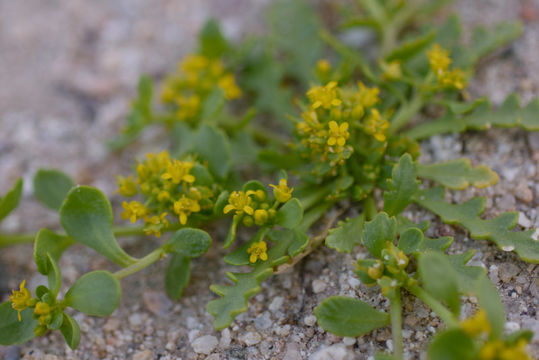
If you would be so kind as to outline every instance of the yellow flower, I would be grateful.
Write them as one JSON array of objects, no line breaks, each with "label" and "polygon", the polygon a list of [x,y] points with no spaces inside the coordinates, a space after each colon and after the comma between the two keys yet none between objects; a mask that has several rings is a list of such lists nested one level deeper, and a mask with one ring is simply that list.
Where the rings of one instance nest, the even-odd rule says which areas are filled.
[{"label": "yellow flower", "polygon": [[251,206],[252,199],[250,198],[249,194],[242,191],[235,191],[230,194],[228,201],[229,203],[224,208],[224,215],[231,211],[235,210],[237,215],[241,214],[244,212],[252,216],[255,210]]},{"label": "yellow flower", "polygon": [[369,134],[373,136],[377,141],[382,142],[386,140],[386,131],[389,127],[389,123],[386,119],[382,118],[378,110],[376,109],[371,109],[371,115],[367,118],[365,126],[365,131]]},{"label": "yellow flower", "polygon": [[443,86],[449,87],[453,87],[459,90],[463,90],[466,86],[466,81],[464,72],[460,68],[455,68],[450,71],[443,72],[442,74],[438,75],[438,82]]},{"label": "yellow flower", "polygon": [[402,75],[401,67],[400,65],[400,61],[392,61],[388,63],[384,62],[380,62],[380,66],[383,73],[383,77],[390,80],[395,79],[399,79]]},{"label": "yellow flower", "polygon": [[337,145],[341,147],[344,146],[349,136],[348,130],[349,126],[348,122],[344,122],[340,125],[335,121],[330,121],[328,125],[329,127],[329,136],[327,142],[328,145],[331,146]]},{"label": "yellow flower", "polygon": [[449,50],[443,49],[440,45],[436,43],[432,47],[428,52],[427,50],[427,55],[431,69],[437,74],[440,74],[446,71],[451,63],[451,60],[449,56]]},{"label": "yellow flower", "polygon": [[174,211],[179,217],[180,223],[184,226],[187,222],[187,218],[191,213],[200,211],[200,206],[197,200],[192,199],[185,197],[183,194],[180,199],[174,203]]},{"label": "yellow flower", "polygon": [[370,88],[366,87],[360,80],[358,83],[357,101],[365,108],[370,108],[377,104],[380,100],[378,96],[380,91],[379,87],[374,87]]},{"label": "yellow flower", "polygon": [[134,181],[133,175],[130,175],[126,178],[117,175],[118,191],[122,196],[129,197],[134,196],[138,192],[135,180]]},{"label": "yellow flower", "polygon": [[39,315],[46,315],[50,313],[51,310],[50,305],[44,302],[38,302],[35,306],[34,310],[34,314]]},{"label": "yellow flower", "polygon": [[270,185],[274,189],[273,191],[275,199],[280,202],[283,203],[287,202],[291,197],[292,192],[295,188],[289,188],[287,184],[287,180],[285,179],[281,179],[278,186],[271,184]]},{"label": "yellow flower", "polygon": [[264,209],[259,209],[254,211],[254,218],[255,224],[259,225],[260,226],[264,225],[267,221],[269,217],[268,211]]},{"label": "yellow flower", "polygon": [[175,160],[167,166],[165,173],[163,173],[161,177],[165,180],[171,180],[174,184],[178,184],[183,181],[187,183],[192,183],[195,181],[195,177],[188,172],[193,168],[194,164],[188,161],[183,161]]},{"label": "yellow flower", "polygon": [[491,328],[486,312],[482,309],[480,309],[471,317],[466,319],[461,322],[461,326],[462,330],[470,336],[475,337],[479,336],[483,334],[490,334]]},{"label": "yellow flower", "polygon": [[331,65],[329,61],[325,59],[322,59],[318,61],[316,66],[317,70],[320,74],[324,74],[328,73],[331,69]]},{"label": "yellow flower", "polygon": [[313,109],[316,109],[322,106],[324,109],[329,109],[333,106],[341,106],[342,100],[338,98],[338,91],[337,82],[331,80],[327,85],[314,87],[307,92],[307,96],[312,104]]},{"label": "yellow flower", "polygon": [[130,219],[131,223],[135,223],[139,218],[144,218],[148,211],[145,206],[137,201],[132,201],[128,203],[124,201],[122,204],[124,211],[121,215],[122,219]]},{"label": "yellow flower", "polygon": [[201,100],[199,96],[195,94],[188,96],[178,96],[175,101],[179,108],[177,115],[180,119],[184,120],[192,118],[196,116],[201,108]]},{"label": "yellow flower", "polygon": [[254,242],[247,250],[247,252],[250,256],[249,260],[250,260],[251,263],[256,263],[258,259],[265,261],[268,259],[267,250],[267,245],[265,241]]},{"label": "yellow flower", "polygon": [[168,212],[164,212],[159,215],[154,215],[150,217],[145,218],[146,225],[144,229],[146,235],[154,234],[158,239],[161,235],[161,230],[169,226],[169,222],[166,218]]},{"label": "yellow flower", "polygon": [[9,297],[11,304],[12,308],[18,312],[18,320],[21,321],[21,311],[29,307],[28,302],[31,298],[31,294],[29,290],[25,286],[25,280],[23,280],[20,285],[20,289],[17,291],[12,289],[12,293]]},{"label": "yellow flower", "polygon": [[178,66],[180,71],[186,73],[198,72],[207,68],[210,62],[205,56],[200,55],[190,54],[184,58],[182,62]]},{"label": "yellow flower", "polygon": [[532,360],[532,358],[528,355],[526,350],[527,342],[525,339],[521,339],[515,344],[510,345],[500,340],[492,340],[485,343],[481,348],[479,352],[479,360]]},{"label": "yellow flower", "polygon": [[218,82],[218,86],[225,92],[225,96],[227,100],[235,99],[240,97],[242,93],[241,89],[236,85],[235,79],[233,74],[225,74],[224,76],[220,78]]}]

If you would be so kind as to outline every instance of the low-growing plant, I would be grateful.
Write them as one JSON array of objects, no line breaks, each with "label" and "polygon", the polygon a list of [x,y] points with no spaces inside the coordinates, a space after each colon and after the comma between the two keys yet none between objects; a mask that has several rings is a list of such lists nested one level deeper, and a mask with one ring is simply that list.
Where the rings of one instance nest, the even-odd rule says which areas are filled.
[{"label": "low-growing plant", "polygon": [[[464,227],[472,238],[491,241],[504,251],[514,251],[524,262],[539,263],[539,242],[533,238],[534,229],[515,231],[518,214],[510,212],[488,220],[481,217],[486,199],[477,197],[457,205],[443,200],[446,189],[484,188],[497,182],[497,174],[485,165],[473,166],[467,158],[425,165],[418,163],[419,140],[437,134],[487,129],[497,126],[539,130],[537,99],[522,109],[513,94],[496,110],[483,98],[470,101],[466,86],[480,58],[517,37],[521,30],[518,24],[502,24],[490,30],[475,28],[470,45],[460,42],[461,28],[455,15],[439,26],[432,26],[425,20],[446,1],[358,1],[360,11],[346,17],[343,28],[361,27],[373,30],[380,40],[371,59],[321,26],[311,8],[299,1],[279,1],[270,12],[270,35],[234,45],[225,40],[216,22],[210,20],[201,32],[198,52],[186,57],[174,72],[163,80],[159,104],[155,104],[151,79],[143,77],[126,124],[120,135],[110,144],[117,149],[131,145],[148,126],[163,125],[173,142],[172,148],[149,154],[135,164],[133,174],[118,176],[118,193],[125,198],[121,218],[143,226],[115,227],[110,200],[97,188],[77,185],[66,175],[56,170],[39,170],[34,179],[34,195],[46,206],[59,212],[63,232],[42,229],[36,234],[0,234],[0,246],[34,241],[34,260],[39,272],[48,277],[48,286],[38,286],[32,295],[24,281],[0,307],[0,345],[20,343],[59,329],[71,349],[78,346],[81,334],[77,322],[65,310],[69,308],[94,316],[108,316],[117,308],[121,294],[120,280],[168,256],[164,290],[177,301],[189,281],[191,260],[203,256],[213,241],[203,229],[220,218],[230,222],[226,238],[220,239],[224,248],[235,247],[222,260],[239,271],[226,273],[232,284],[209,287],[218,297],[206,305],[217,329],[227,328],[247,308],[249,298],[261,291],[260,282],[291,267],[322,245],[343,253],[352,253],[357,246],[365,246],[372,258],[357,260],[356,275],[366,286],[377,286],[390,303],[388,314],[358,299],[341,296],[328,297],[314,311],[322,328],[339,336],[357,337],[390,324],[393,336],[393,354],[379,353],[378,359],[402,359],[403,351],[401,298],[404,291],[424,302],[446,325],[430,342],[426,351],[430,359],[530,359],[525,349],[533,334],[526,330],[504,335],[505,312],[495,288],[482,268],[465,265],[474,253],[446,254],[453,237],[430,238],[425,235],[429,222],[414,223],[402,214],[411,203],[438,215],[444,223]],[[63,282],[58,262],[63,253],[76,242],[90,247],[120,267],[117,272],[93,271],[82,276],[58,299]],[[117,236],[165,236],[159,247],[141,258],[133,258],[116,243]],[[0,200],[0,221],[17,207],[23,189],[21,180]],[[463,297],[477,297],[478,311],[468,319],[459,319]],[[353,208],[361,215],[335,223],[340,215]],[[320,222],[332,208],[340,210],[321,227]]]}]

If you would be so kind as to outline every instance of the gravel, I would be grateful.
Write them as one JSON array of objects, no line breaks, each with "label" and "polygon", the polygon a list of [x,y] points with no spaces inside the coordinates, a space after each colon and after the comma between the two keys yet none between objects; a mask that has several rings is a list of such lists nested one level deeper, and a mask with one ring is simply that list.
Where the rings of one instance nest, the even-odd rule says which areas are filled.
[{"label": "gravel", "polygon": [[[139,144],[120,154],[110,154],[102,143],[114,135],[122,124],[139,75],[145,72],[158,79],[193,47],[196,32],[208,16],[218,16],[228,36],[239,38],[243,32],[259,31],[265,1],[231,0],[155,0],[150,3],[142,0],[45,2],[36,0],[20,1],[0,0],[0,82],[9,86],[0,87],[0,194],[5,192],[20,175],[26,180],[20,209],[2,223],[2,231],[30,231],[43,227],[53,228],[59,221],[56,213],[41,208],[31,197],[31,179],[38,167],[57,167],[70,174],[78,183],[96,185],[111,197],[115,188],[114,174],[130,172],[132,158],[167,145],[156,145],[157,132],[145,135],[146,146]],[[163,293],[164,264],[160,263],[122,281],[123,295],[119,308],[108,320],[75,314],[82,331],[82,341],[77,351],[70,351],[58,332],[15,347],[0,347],[0,358],[14,359],[198,359],[373,359],[375,352],[392,348],[390,331],[386,327],[358,339],[335,337],[317,326],[313,310],[322,300],[333,295],[355,296],[385,311],[389,305],[376,289],[363,286],[353,274],[353,261],[368,255],[363,248],[354,256],[338,254],[324,247],[287,273],[267,280],[247,311],[236,318],[231,327],[220,331],[213,330],[211,316],[205,312],[205,304],[216,297],[208,290],[210,283],[224,283],[226,267],[221,260],[224,252],[216,241],[205,258],[193,262],[191,282],[180,301],[173,303]],[[491,218],[509,210],[519,212],[519,228],[539,227],[539,134],[529,134],[517,129],[493,129],[488,132],[438,136],[422,142],[422,163],[467,157],[475,164],[487,164],[501,176],[497,185],[482,190],[470,189],[448,194],[448,200],[463,201],[477,195],[487,197],[485,217]],[[453,9],[463,17],[465,29],[478,22],[489,24],[516,19],[525,20],[525,33],[515,43],[483,63],[469,89],[471,96],[487,95],[498,105],[510,93],[517,92],[524,103],[539,95],[539,0],[458,0]],[[472,264],[485,267],[499,291],[506,309],[509,329],[528,328],[537,332],[531,346],[532,356],[539,359],[539,322],[536,309],[539,301],[539,267],[520,261],[514,253],[501,251],[488,242],[471,240],[465,231],[442,224],[431,214],[412,207],[406,214],[414,221],[431,220],[428,236],[450,235],[456,237],[451,252],[476,251]],[[441,324],[428,308],[412,297],[403,298],[405,351],[414,360]],[[25,277],[33,287],[47,280],[36,274],[31,245],[2,249],[0,259],[0,300]],[[86,248],[74,247],[60,260],[65,288],[82,274],[95,269],[115,270],[114,266]],[[133,256],[143,256],[157,245],[150,240],[122,239],[121,245]],[[471,315],[477,306],[471,297],[463,305],[463,314]],[[113,208],[119,208],[118,198],[113,197]]]}]

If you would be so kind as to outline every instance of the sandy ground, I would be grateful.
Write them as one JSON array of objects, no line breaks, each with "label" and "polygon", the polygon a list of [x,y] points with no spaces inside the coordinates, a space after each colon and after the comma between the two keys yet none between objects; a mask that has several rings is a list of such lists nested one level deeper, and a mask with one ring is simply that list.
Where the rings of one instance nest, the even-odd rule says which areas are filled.
[{"label": "sandy ground", "polygon": [[[114,174],[128,172],[134,156],[161,146],[154,143],[122,154],[110,154],[102,143],[114,135],[121,125],[140,74],[146,73],[158,78],[171,69],[181,56],[193,48],[196,33],[207,17],[219,17],[227,35],[237,40],[245,32],[259,29],[266,0],[188,0],[51,1],[0,1],[0,193],[4,193],[19,176],[25,178],[24,199],[19,209],[2,224],[3,231],[31,231],[58,223],[57,215],[39,206],[31,197],[31,178],[39,167],[57,167],[70,174],[78,183],[95,185],[111,195],[115,188]],[[375,290],[364,287],[352,274],[353,256],[343,256],[323,248],[287,274],[275,277],[264,283],[262,292],[251,300],[248,312],[239,316],[229,329],[217,332],[212,329],[212,318],[205,310],[205,304],[215,296],[208,290],[210,283],[224,283],[226,267],[219,258],[223,253],[216,241],[205,258],[194,263],[191,285],[178,303],[171,303],[162,292],[163,264],[158,264],[122,282],[124,295],[119,309],[107,320],[75,314],[82,328],[82,340],[78,351],[69,350],[59,334],[43,337],[17,347],[0,348],[0,357],[35,359],[45,358],[92,359],[304,359],[368,359],[374,352],[391,348],[391,334],[387,327],[359,339],[344,339],[326,333],[313,321],[313,308],[328,296],[339,294],[355,296],[383,308],[388,306]],[[539,187],[539,134],[528,134],[519,130],[493,130],[486,133],[436,137],[422,144],[423,162],[469,157],[474,164],[488,164],[501,176],[498,184],[485,190],[454,193],[453,198],[460,201],[478,193],[488,197],[486,216],[493,216],[508,210],[520,211],[519,227],[539,227],[538,199]],[[472,95],[487,95],[497,104],[512,92],[517,92],[525,102],[539,93],[539,0],[459,0],[453,7],[462,17],[466,25],[520,19],[525,21],[525,33],[517,42],[484,63],[470,87]],[[472,263],[486,268],[499,289],[508,313],[508,329],[529,328],[538,332],[539,267],[521,262],[514,254],[502,252],[491,244],[470,240],[465,232],[440,224],[432,215],[412,208],[408,214],[415,219],[433,219],[432,234],[451,234],[455,236],[454,252],[476,249]],[[25,278],[34,287],[43,282],[30,259],[31,245],[0,250],[0,301]],[[412,359],[417,358],[426,341],[441,323],[423,305],[411,298],[405,298],[404,338],[407,355]],[[113,269],[110,264],[87,249],[75,246],[61,261],[65,286],[70,284],[82,274],[93,269]],[[139,256],[151,250],[156,244],[127,239],[122,242],[129,253]],[[539,358],[539,339],[536,335],[532,345],[534,356]],[[464,306],[464,314],[472,313],[472,302]],[[222,237],[222,229],[211,229],[216,238]],[[194,351],[211,350],[209,356]],[[362,249],[355,257],[367,256]]]}]

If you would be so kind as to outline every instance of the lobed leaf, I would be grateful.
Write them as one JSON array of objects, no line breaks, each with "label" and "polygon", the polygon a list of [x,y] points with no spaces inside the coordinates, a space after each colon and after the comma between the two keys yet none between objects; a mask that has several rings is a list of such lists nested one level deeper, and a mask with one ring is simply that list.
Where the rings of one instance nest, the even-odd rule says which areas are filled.
[{"label": "lobed leaf", "polygon": [[292,229],[298,226],[301,222],[303,218],[303,209],[298,199],[293,198],[288,201],[279,209],[275,215],[275,223],[285,228]]},{"label": "lobed leaf", "polygon": [[298,252],[307,245],[306,236],[295,236],[293,231],[285,229],[285,230],[272,231],[268,233],[268,238],[274,243],[267,252],[268,256],[268,261],[258,261],[251,272],[245,273],[234,273],[228,272],[227,277],[234,283],[231,285],[211,285],[210,290],[220,296],[220,298],[209,302],[207,306],[207,311],[215,317],[214,324],[214,328],[218,330],[229,326],[237,315],[247,310],[248,303],[248,299],[261,291],[260,283],[273,274],[273,268],[287,261],[290,257],[290,253],[295,253],[294,248]]},{"label": "lobed leaf", "polygon": [[433,188],[435,189],[424,190],[420,192],[414,197],[414,201],[423,207],[431,211],[441,217],[442,221],[449,224],[459,224],[468,230],[472,238],[479,239],[484,239],[492,241],[501,249],[505,251],[515,251],[522,260],[532,263],[539,263],[539,241],[533,239],[534,230],[518,231],[509,231],[517,225],[518,215],[516,212],[507,212],[493,219],[484,220],[479,217],[484,209],[485,198],[479,197],[473,198],[462,204],[452,204],[448,203],[443,200],[444,188]]},{"label": "lobed leaf", "polygon": [[418,165],[417,168],[419,177],[435,181],[446,187],[453,189],[460,190],[464,189],[469,186],[474,186],[478,188],[484,188],[494,184],[498,181],[498,175],[487,166],[482,165],[472,168],[470,160],[466,158],[454,160],[434,164]]},{"label": "lobed leaf", "polygon": [[448,259],[456,273],[459,293],[468,295],[475,292],[476,286],[477,281],[481,276],[486,275],[486,271],[482,267],[476,266],[466,266],[466,264],[472,257],[475,252],[474,250],[470,250],[464,253],[448,255]]},{"label": "lobed leaf", "polygon": [[133,257],[129,256],[117,243],[113,233],[113,218],[112,209],[110,203],[104,194],[96,188],[85,186],[79,186],[72,189],[68,194],[60,210],[60,221],[66,232],[70,236],[76,241],[92,248],[112,261],[122,266],[128,266],[136,261]]},{"label": "lobed leaf", "polygon": [[408,153],[401,156],[398,164],[393,167],[391,180],[388,181],[388,185],[389,191],[384,192],[384,211],[388,213],[388,215],[396,215],[402,212],[412,201],[412,196],[419,190],[419,183],[416,179],[416,166]]},{"label": "lobed leaf", "polygon": [[493,110],[490,101],[485,101],[471,112],[461,116],[449,111],[443,117],[433,121],[421,123],[403,134],[407,137],[416,140],[423,139],[438,134],[457,132],[463,132],[467,130],[486,130],[493,126],[506,128],[513,127],[519,127],[529,131],[539,131],[539,119],[536,115],[539,111],[539,99],[535,99],[531,101],[524,107],[520,107],[518,96],[514,93],[506,98],[502,105]]},{"label": "lobed leaf", "polygon": [[363,240],[366,247],[373,256],[377,258],[381,258],[381,252],[386,246],[386,242],[393,242],[396,237],[396,221],[394,217],[389,217],[385,212],[379,212],[372,221],[365,223],[365,226],[363,234]]},{"label": "lobed leaf", "polygon": [[348,219],[344,222],[339,222],[337,227],[330,230],[328,235],[325,240],[325,245],[340,252],[351,253],[355,245],[360,245],[362,241],[363,228],[365,223],[364,214],[361,215],[352,219]]},{"label": "lobed leaf", "polygon": [[424,236],[422,231],[416,228],[409,228],[400,235],[398,243],[398,248],[408,255],[416,252],[421,249],[421,246],[424,239]]},{"label": "lobed leaf", "polygon": [[58,170],[39,169],[33,179],[34,190],[34,194],[39,201],[51,209],[55,210],[59,210],[69,190],[75,186],[75,184],[69,176]]},{"label": "lobed leaf", "polygon": [[389,314],[376,310],[368,304],[358,299],[342,296],[333,296],[324,300],[320,305],[315,308],[314,313],[320,326],[329,332],[339,336],[358,337],[389,324],[390,319]]}]

